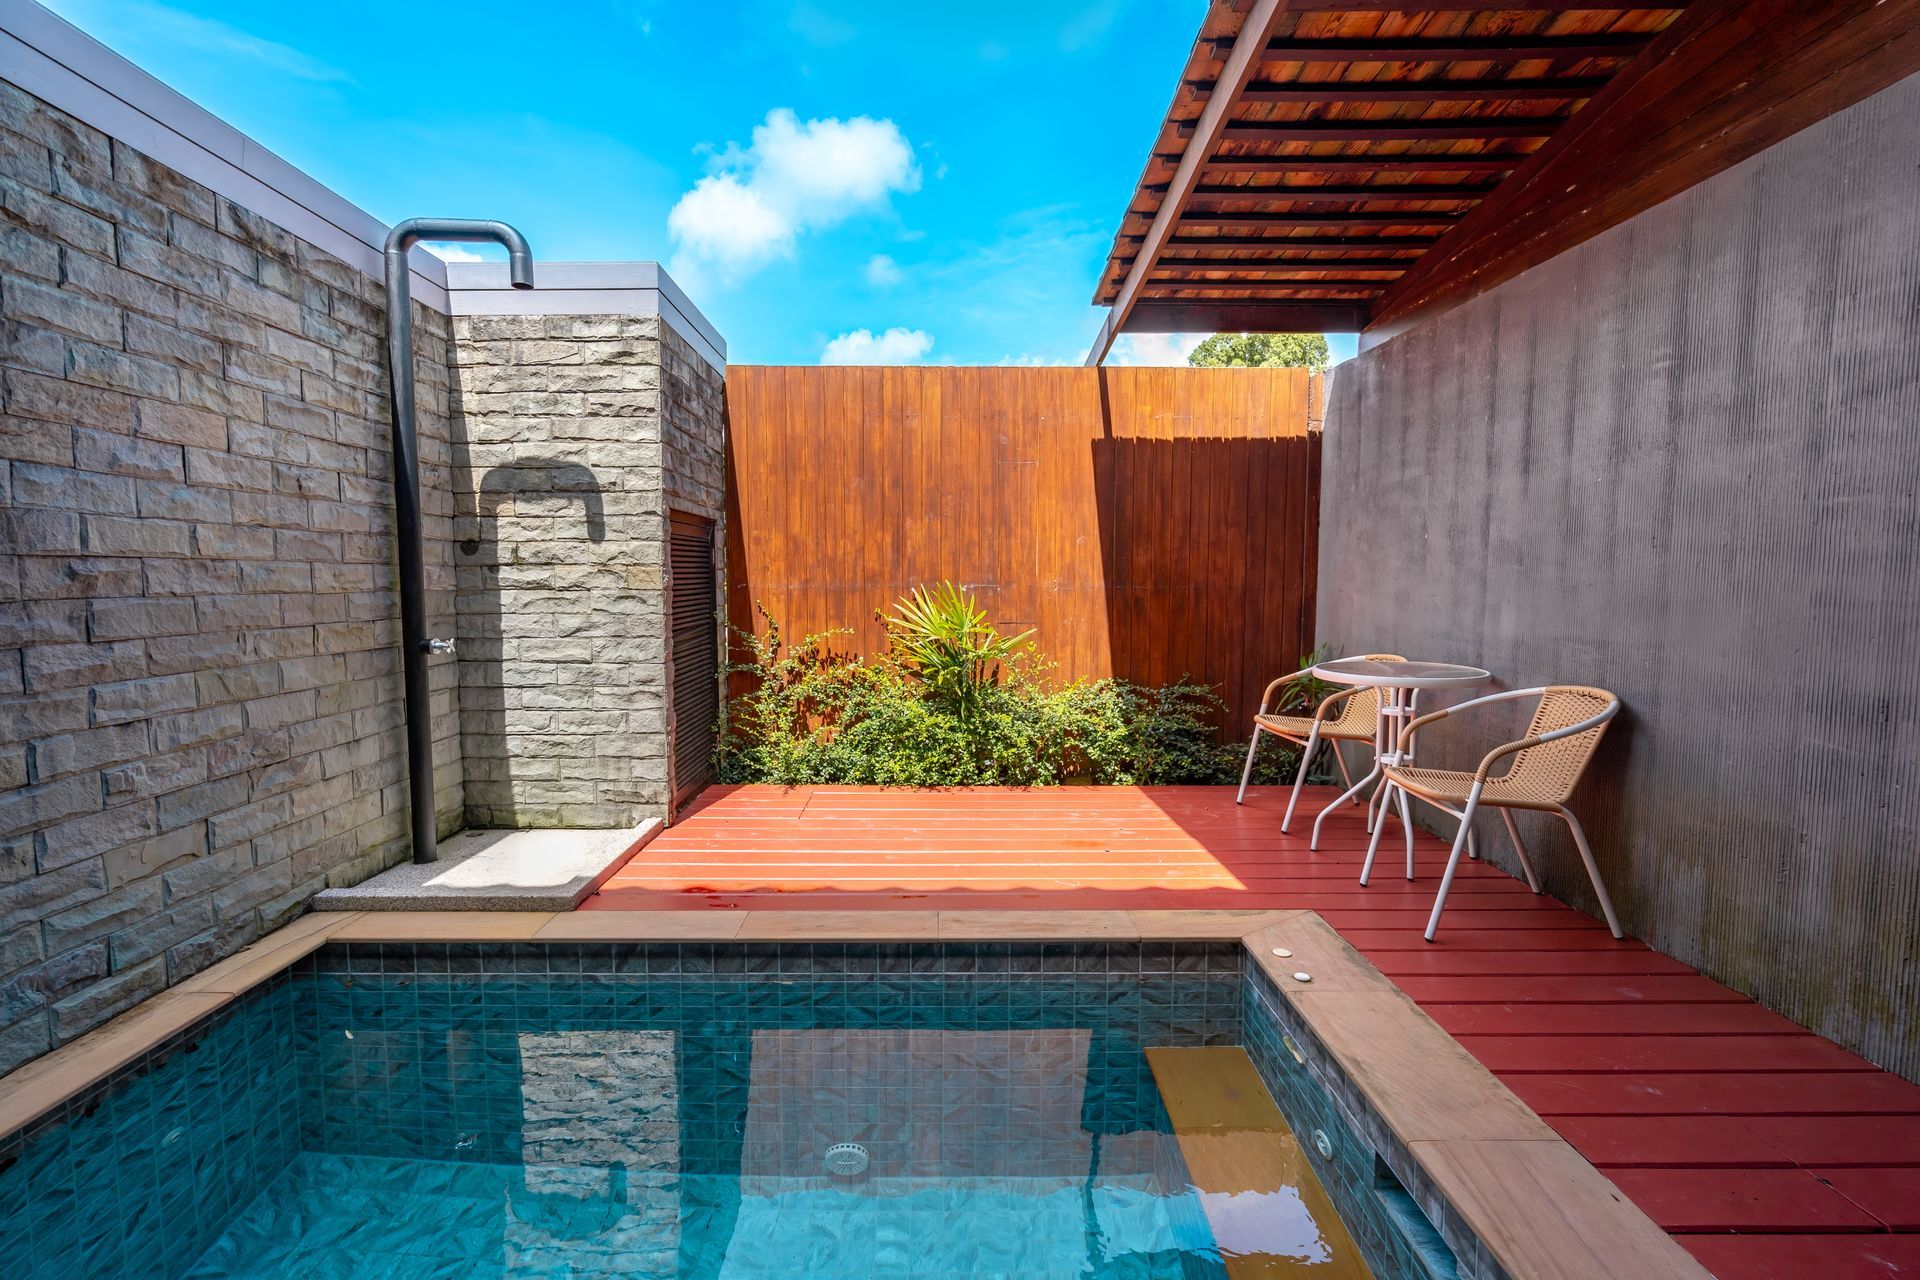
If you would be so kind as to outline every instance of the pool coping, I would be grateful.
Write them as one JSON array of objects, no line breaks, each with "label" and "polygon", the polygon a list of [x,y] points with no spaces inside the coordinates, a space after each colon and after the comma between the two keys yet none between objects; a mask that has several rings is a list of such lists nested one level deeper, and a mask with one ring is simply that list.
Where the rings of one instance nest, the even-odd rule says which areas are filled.
[{"label": "pool coping", "polygon": [[1311,910],[915,911],[312,912],[83,1036],[0,1078],[0,1135],[13,1135],[331,942],[645,943],[650,942],[1094,942],[1238,940],[1284,1002],[1298,1032],[1356,1109],[1367,1112],[1376,1146],[1460,1256],[1461,1275],[1572,1280],[1635,1276],[1710,1277],[1710,1273],[1366,959]]}]

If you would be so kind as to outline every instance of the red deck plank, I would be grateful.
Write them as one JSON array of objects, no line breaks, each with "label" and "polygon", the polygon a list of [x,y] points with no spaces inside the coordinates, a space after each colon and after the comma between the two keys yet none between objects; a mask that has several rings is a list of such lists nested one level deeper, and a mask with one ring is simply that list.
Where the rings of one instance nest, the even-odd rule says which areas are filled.
[{"label": "red deck plank", "polygon": [[1319,851],[1306,847],[1313,815],[1334,793],[1315,788],[1289,834],[1277,830],[1286,792],[1256,787],[1240,807],[1229,788],[883,789],[711,788],[585,905],[590,909],[1315,909],[1719,1276],[1822,1280],[1920,1275],[1920,1090],[1636,941],[1612,939],[1597,919],[1550,900],[1484,862],[1463,864],[1436,943],[1421,938],[1448,848],[1427,834],[1416,837],[1416,882],[1405,880],[1399,825],[1389,826],[1371,887],[1356,883],[1368,838],[1358,806],[1329,816]]},{"label": "red deck plank", "polygon": [[1424,1003],[1423,1009],[1452,1035],[1576,1035],[1621,1036],[1793,1034],[1802,1030],[1797,1024],[1753,1002],[1701,1004],[1468,1004]]},{"label": "red deck plank", "polygon": [[1552,1116],[1550,1125],[1599,1168],[1676,1166],[1680,1167],[1793,1168],[1797,1163],[1756,1129],[1752,1117],[1728,1116],[1615,1116]]},{"label": "red deck plank", "polygon": [[1704,1073],[1878,1071],[1872,1064],[1817,1036],[1805,1032],[1792,1035],[1712,1036],[1670,1035],[1649,1036],[1545,1035],[1511,1037],[1469,1035],[1456,1038],[1489,1068],[1499,1074],[1530,1072],[1700,1072]]},{"label": "red deck plank", "polygon": [[1761,1229],[1816,1232],[1878,1230],[1882,1225],[1873,1215],[1807,1171],[1797,1169],[1619,1168],[1608,1171],[1610,1177],[1639,1207],[1669,1232],[1735,1231]]},{"label": "red deck plank", "polygon": [[1816,1170],[1818,1176],[1889,1229],[1897,1231],[1920,1231],[1920,1169],[1907,1168],[1845,1168]]},{"label": "red deck plank", "polygon": [[1894,1277],[1920,1275],[1920,1235],[1858,1234],[1854,1235],[1767,1233],[1763,1234],[1677,1235],[1677,1239],[1697,1260],[1724,1280],[1889,1280]]},{"label": "red deck plank", "polygon": [[1599,1072],[1550,1075],[1516,1073],[1504,1078],[1508,1086],[1542,1116],[1626,1114],[1637,1115],[1716,1114],[1766,1116],[1797,1115],[1920,1115],[1920,1089],[1886,1072],[1690,1073],[1643,1073]]}]

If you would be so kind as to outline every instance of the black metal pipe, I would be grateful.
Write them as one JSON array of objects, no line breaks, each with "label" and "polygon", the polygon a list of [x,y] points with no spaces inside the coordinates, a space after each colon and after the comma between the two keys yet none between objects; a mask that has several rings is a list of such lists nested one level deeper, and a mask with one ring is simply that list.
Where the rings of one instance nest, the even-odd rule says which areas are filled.
[{"label": "black metal pipe", "polygon": [[384,248],[398,579],[401,599],[401,622],[413,862],[428,863],[438,860],[428,676],[428,656],[455,650],[452,639],[434,639],[427,636],[417,435],[416,430],[408,249],[420,240],[500,243],[509,250],[509,277],[515,289],[533,288],[532,254],[524,236],[506,223],[490,220],[414,218],[392,227]]}]

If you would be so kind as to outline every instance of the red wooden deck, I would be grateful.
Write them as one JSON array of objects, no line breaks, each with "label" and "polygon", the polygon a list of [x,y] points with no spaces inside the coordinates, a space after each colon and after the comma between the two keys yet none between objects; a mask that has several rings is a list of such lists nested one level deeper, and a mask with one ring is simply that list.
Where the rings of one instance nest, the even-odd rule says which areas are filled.
[{"label": "red wooden deck", "polygon": [[[1485,865],[1468,864],[1457,882],[1436,944],[1420,938],[1446,851],[1432,836],[1418,840],[1417,884],[1401,879],[1392,825],[1371,888],[1355,881],[1366,840],[1358,808],[1332,816],[1321,852],[1307,850],[1305,820],[1288,836],[1277,830],[1285,793],[1257,789],[1240,808],[1227,788],[902,791],[869,788],[713,788],[584,905],[589,909],[995,909],[1314,908],[1720,1277],[1920,1277],[1920,1090],[1641,943],[1613,941],[1600,923]],[[1302,799],[1307,819],[1332,792]]]}]

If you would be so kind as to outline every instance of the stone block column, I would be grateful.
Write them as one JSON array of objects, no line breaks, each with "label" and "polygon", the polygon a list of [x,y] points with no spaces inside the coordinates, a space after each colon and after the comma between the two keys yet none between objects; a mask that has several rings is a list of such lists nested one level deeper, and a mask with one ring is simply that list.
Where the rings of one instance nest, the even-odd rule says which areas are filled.
[{"label": "stone block column", "polygon": [[666,533],[670,508],[720,519],[723,481],[722,348],[717,337],[654,264],[541,264],[534,294],[507,291],[502,267],[455,267],[449,281],[455,323],[452,359],[461,732],[468,825],[479,827],[619,827],[664,814],[667,798]]}]

